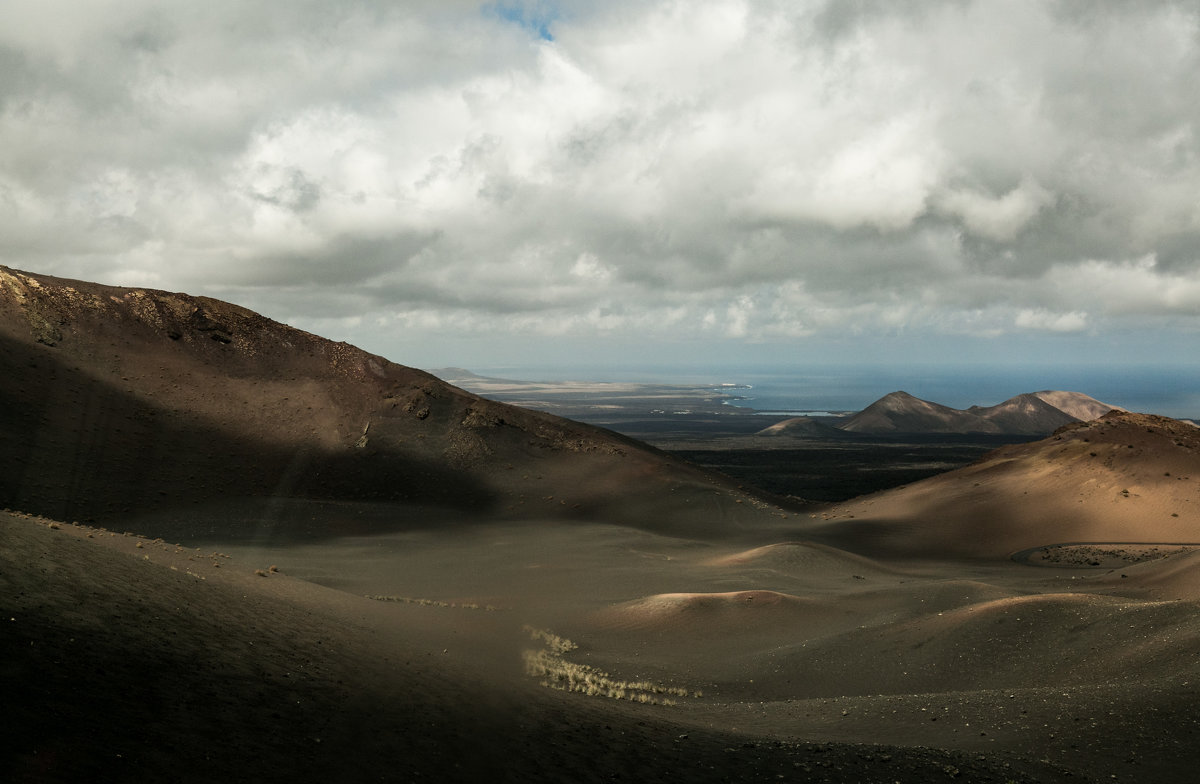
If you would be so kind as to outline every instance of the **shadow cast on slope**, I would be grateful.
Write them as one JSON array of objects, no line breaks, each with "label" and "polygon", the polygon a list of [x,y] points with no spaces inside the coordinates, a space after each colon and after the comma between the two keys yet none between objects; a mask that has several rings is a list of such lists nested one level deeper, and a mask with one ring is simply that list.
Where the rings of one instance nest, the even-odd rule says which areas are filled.
[{"label": "shadow cast on slope", "polygon": [[[138,397],[67,364],[52,354],[0,336],[0,505],[58,519],[109,525],[142,518],[148,525],[141,533],[187,538],[188,534],[240,538],[252,517],[273,517],[273,538],[318,538],[343,533],[311,526],[289,530],[283,508],[306,503],[388,505],[394,512],[370,516],[376,532],[486,512],[494,506],[494,494],[477,478],[435,461],[413,459],[393,451],[348,449],[335,452],[310,441],[293,447],[253,434],[238,434]],[[212,511],[206,530],[191,532],[184,516],[196,508]],[[227,516],[220,510],[242,508],[241,515]]]}]

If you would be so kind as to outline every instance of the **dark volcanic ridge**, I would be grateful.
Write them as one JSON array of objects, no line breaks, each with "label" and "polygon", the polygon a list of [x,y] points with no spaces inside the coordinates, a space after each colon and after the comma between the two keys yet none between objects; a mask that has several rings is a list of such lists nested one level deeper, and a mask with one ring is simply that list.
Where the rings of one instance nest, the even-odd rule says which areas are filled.
[{"label": "dark volcanic ridge", "polygon": [[[239,306],[205,297],[60,279],[0,268],[0,505],[66,520],[105,522],[138,518],[143,531],[176,537],[261,534],[284,536],[327,535],[330,531],[304,528],[305,504],[345,507],[342,532],[505,516],[587,518],[658,527],[729,529],[776,512],[727,481],[614,432],[479,398],[423,372],[273,321]],[[371,504],[388,506],[386,514],[374,514]]]}]

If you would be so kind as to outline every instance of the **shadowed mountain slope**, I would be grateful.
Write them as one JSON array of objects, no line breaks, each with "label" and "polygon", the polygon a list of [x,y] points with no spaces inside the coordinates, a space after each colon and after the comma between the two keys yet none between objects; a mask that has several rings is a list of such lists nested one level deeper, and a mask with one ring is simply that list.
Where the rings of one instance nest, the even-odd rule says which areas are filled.
[{"label": "shadowed mountain slope", "polygon": [[870,552],[898,552],[1003,557],[1020,550],[1069,542],[1200,543],[1200,427],[1159,416],[1113,411],[1096,421],[1067,425],[1045,440],[998,449],[976,464],[900,488],[857,499],[837,508],[823,530],[836,541]]},{"label": "shadowed mountain slope", "polygon": [[1114,408],[1081,393],[1058,391],[1046,391],[1022,394],[991,407],[973,406],[963,411],[920,399],[900,390],[883,397],[839,426],[844,431],[863,434],[964,433],[982,433],[1012,435],[1046,435],[1068,423],[1100,417]]},{"label": "shadowed mountain slope", "polygon": [[[341,533],[487,516],[584,517],[669,529],[684,523],[692,533],[719,532],[770,514],[728,483],[616,433],[478,398],[425,373],[281,324],[243,308],[206,297],[64,280],[0,268],[0,505],[69,520],[138,522],[140,531],[177,537],[215,535],[320,536],[330,524]],[[307,525],[319,507],[320,524]]]}]

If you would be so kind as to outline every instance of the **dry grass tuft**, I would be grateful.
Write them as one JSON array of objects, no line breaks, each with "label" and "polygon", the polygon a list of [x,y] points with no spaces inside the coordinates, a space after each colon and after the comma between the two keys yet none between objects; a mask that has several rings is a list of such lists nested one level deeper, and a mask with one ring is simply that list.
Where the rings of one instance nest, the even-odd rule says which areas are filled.
[{"label": "dry grass tuft", "polygon": [[530,635],[533,641],[540,641],[544,643],[552,653],[560,655],[578,648],[577,644],[565,638],[560,637],[547,630],[537,629],[527,625],[522,628]]},{"label": "dry grass tuft", "polygon": [[646,681],[633,682],[615,679],[609,674],[589,666],[567,661],[564,655],[579,647],[573,642],[545,630],[524,626],[532,640],[541,642],[546,646],[540,650],[525,650],[523,654],[526,674],[540,679],[541,686],[560,690],[648,704],[676,705],[674,698],[702,697],[700,691],[692,692],[685,688],[666,686]]}]

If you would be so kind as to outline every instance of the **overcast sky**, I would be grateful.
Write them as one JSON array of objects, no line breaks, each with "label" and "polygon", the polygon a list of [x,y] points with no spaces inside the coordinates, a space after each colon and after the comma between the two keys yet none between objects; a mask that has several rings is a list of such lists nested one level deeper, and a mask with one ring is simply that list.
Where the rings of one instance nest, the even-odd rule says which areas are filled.
[{"label": "overcast sky", "polygon": [[749,361],[1139,362],[1193,365],[1200,326],[1200,22],[1197,3],[931,0],[927,2],[555,2],[140,0],[6,0],[0,4],[0,263],[34,272],[216,296],[411,365],[662,364]]}]

